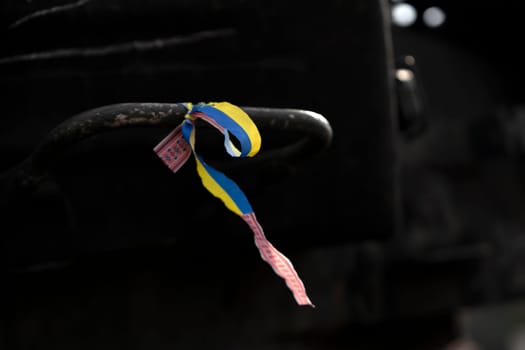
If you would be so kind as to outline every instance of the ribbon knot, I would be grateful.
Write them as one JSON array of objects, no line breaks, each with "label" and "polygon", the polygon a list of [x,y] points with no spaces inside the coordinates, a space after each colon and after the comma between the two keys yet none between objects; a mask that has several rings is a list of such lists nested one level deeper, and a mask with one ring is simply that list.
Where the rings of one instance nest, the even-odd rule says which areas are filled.
[{"label": "ribbon knot", "polygon": [[[240,108],[227,102],[218,102],[216,103],[201,103],[194,105],[187,103],[183,104],[188,111],[183,122],[161,141],[154,149],[156,153],[169,169],[176,172],[183,166],[193,153],[195,159],[198,173],[205,188],[213,195],[221,200],[227,208],[242,218],[253,231],[255,243],[263,260],[270,264],[276,274],[283,278],[298,304],[314,306],[308,297],[302,282],[290,261],[267,240],[251,206],[245,195],[235,182],[219,171],[209,166],[195,150],[195,141],[196,135],[195,120],[200,119],[212,125],[224,135],[224,146],[229,155],[236,157],[254,157],[261,148],[261,137],[256,126],[248,115]],[[236,138],[240,146],[240,151],[230,139],[230,134]]]}]

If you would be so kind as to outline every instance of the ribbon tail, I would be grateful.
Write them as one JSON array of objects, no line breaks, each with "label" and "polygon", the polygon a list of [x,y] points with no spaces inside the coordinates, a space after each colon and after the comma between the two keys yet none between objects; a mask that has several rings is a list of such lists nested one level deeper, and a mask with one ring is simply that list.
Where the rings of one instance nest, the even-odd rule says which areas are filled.
[{"label": "ribbon tail", "polygon": [[258,222],[253,212],[251,213],[242,215],[242,217],[252,230],[254,234],[255,243],[261,255],[262,259],[266,261],[273,269],[275,273],[285,280],[286,284],[293,294],[296,301],[299,305],[307,305],[315,307],[308,297],[303,283],[298,275],[289,259],[287,258],[274,247],[265,237],[262,227]]},{"label": "ribbon tail", "polygon": [[182,133],[182,125],[179,125],[158,144],[154,149],[155,152],[158,156],[168,167],[171,170],[175,173],[181,168],[192,154],[192,150],[190,146],[186,141]]}]

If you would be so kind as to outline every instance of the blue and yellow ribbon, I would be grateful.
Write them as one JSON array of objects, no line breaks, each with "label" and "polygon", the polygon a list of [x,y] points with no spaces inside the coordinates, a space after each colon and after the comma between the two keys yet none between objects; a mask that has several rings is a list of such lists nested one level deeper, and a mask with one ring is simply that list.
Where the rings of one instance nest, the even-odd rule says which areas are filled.
[{"label": "blue and yellow ribbon", "polygon": [[[215,102],[213,103],[201,103],[194,105],[187,103],[183,104],[188,111],[182,124],[171,133],[155,147],[155,151],[170,169],[175,172],[184,164],[192,153],[195,159],[198,173],[205,188],[212,194],[223,202],[227,208],[245,220],[254,233],[255,243],[258,248],[262,258],[269,263],[277,274],[283,278],[293,294],[298,304],[313,306],[307,295],[303,284],[289,260],[268,242],[248,200],[236,183],[225,175],[208,165],[196,151],[195,147],[196,139],[196,129],[195,120],[201,119],[209,123],[223,133],[225,150],[233,157],[253,157],[258,153],[261,147],[261,137],[256,126],[249,116],[240,108],[227,102]],[[230,139],[230,134],[236,138],[240,146],[239,150]]]},{"label": "blue and yellow ribbon", "polygon": [[[239,216],[253,212],[252,208],[245,195],[236,183],[222,173],[209,166],[195,150],[195,140],[196,130],[194,122],[195,118],[200,118],[210,123],[222,131],[225,137],[224,145],[228,153],[234,157],[252,157],[257,154],[261,146],[261,137],[256,126],[250,118],[242,109],[227,102],[219,102],[221,103],[197,104],[191,108],[182,125],[182,133],[187,143],[191,146],[197,165],[197,171],[202,180],[203,186],[216,197],[222,200],[226,207]],[[232,134],[239,142],[241,150],[238,150],[230,139],[229,133]]]}]

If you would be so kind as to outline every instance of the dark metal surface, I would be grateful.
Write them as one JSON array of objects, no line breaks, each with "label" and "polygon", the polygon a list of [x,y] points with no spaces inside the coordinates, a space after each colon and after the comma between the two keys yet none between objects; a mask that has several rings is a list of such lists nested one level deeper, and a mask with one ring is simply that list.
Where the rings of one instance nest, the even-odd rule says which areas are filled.
[{"label": "dark metal surface", "polygon": [[[295,240],[306,246],[325,244],[329,245],[390,237],[399,227],[399,173],[396,165],[394,83],[390,78],[393,65],[389,29],[384,23],[389,15],[384,2],[357,1],[321,3],[297,1],[177,1],[168,3],[163,1],[91,1],[79,6],[32,17],[9,29],[14,23],[38,11],[72,3],[58,0],[44,3],[3,3],[0,12],[0,25],[4,24],[0,88],[5,91],[6,118],[0,131],[0,172],[10,169],[29,156],[49,131],[61,122],[80,111],[131,101],[181,102],[186,101],[228,101],[237,105],[314,111],[324,116],[334,130],[333,142],[325,152],[299,164],[277,161],[259,170],[233,173],[244,188],[258,196],[258,216],[267,218],[265,228],[284,240],[281,245]],[[98,189],[105,187],[103,180],[127,187],[118,197],[126,204],[143,195],[142,202],[156,201],[148,195],[139,192],[133,182],[164,187],[169,194],[171,181],[151,158],[150,148],[162,135],[161,130],[137,130],[115,131],[115,138],[98,135],[83,142],[66,158],[71,169],[56,169],[62,181],[71,184],[72,199],[84,197],[83,210],[92,211]],[[263,150],[280,149],[291,142],[284,137],[263,136]],[[264,159],[262,152],[260,157],[235,162],[235,166],[242,167]],[[12,62],[10,58],[37,53],[34,59]],[[78,195],[81,182],[93,186],[87,194]],[[279,210],[273,206],[274,197],[280,199]],[[333,184],[338,190],[327,189],[326,184]],[[106,231],[104,220],[98,230]]]},{"label": "dark metal surface", "polygon": [[[382,242],[398,234],[404,217],[401,198],[393,55],[387,1],[354,0],[350,1],[210,0],[152,1],[137,0],[43,1],[0,3],[0,29],[4,45],[0,48],[0,86],[5,92],[6,119],[0,132],[1,171],[13,168],[22,159],[28,158],[49,131],[76,112],[133,101],[228,101],[240,106],[260,106],[264,156],[228,163],[214,152],[220,143],[198,142],[207,160],[217,161],[247,194],[269,239],[293,261],[318,307],[314,311],[297,308],[269,269],[261,265],[248,228],[203,189],[193,166],[185,166],[174,176],[151,151],[169,129],[140,126],[125,129],[111,117],[108,125],[117,127],[62,149],[83,134],[74,133],[38,153],[38,172],[43,173],[56,150],[65,150],[36,191],[20,192],[2,214],[8,232],[0,237],[0,250],[7,296],[1,310],[2,336],[7,349],[63,349],[67,348],[128,349],[218,348],[231,349],[314,349],[353,345],[371,349],[370,336],[346,338],[348,325],[372,323],[399,315],[396,302],[408,304],[407,299],[391,297],[403,283],[384,290],[385,250],[365,242]],[[327,133],[310,114],[297,111],[314,111],[325,117],[334,131],[332,143],[322,152]],[[264,132],[272,110],[288,111]],[[377,344],[388,340],[375,334],[386,327],[370,325]],[[294,110],[294,123],[287,113]],[[312,140],[300,141],[307,134]]]}]

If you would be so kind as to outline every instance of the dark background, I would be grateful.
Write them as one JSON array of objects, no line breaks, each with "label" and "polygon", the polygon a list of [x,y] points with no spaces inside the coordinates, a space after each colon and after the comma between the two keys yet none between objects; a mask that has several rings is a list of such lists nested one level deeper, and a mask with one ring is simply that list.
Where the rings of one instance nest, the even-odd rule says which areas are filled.
[{"label": "dark background", "polygon": [[[82,1],[33,0],[0,2],[0,85],[3,106],[0,133],[1,172],[7,172],[31,153],[40,140],[58,123],[84,110],[121,102],[228,101],[238,105],[306,109],[323,114],[335,132],[329,149],[297,163],[279,161],[267,166],[252,166],[229,173],[246,192],[270,240],[290,258],[298,270],[317,309],[297,307],[283,283],[259,257],[247,227],[202,188],[191,163],[173,176],[151,151],[169,130],[135,129],[98,135],[76,145],[53,167],[49,181],[35,192],[4,204],[1,233],[2,291],[0,345],[7,349],[166,349],[170,348],[279,349],[382,349],[388,346],[415,349],[445,349],[454,346],[479,346],[485,349],[502,349],[512,327],[521,325],[521,306],[497,308],[520,300],[525,290],[523,154],[524,97],[521,17],[525,6],[518,2],[412,1],[419,15],[412,27],[399,27],[391,23],[392,2],[367,0],[325,1]],[[430,6],[440,6],[447,19],[439,28],[426,27],[420,13]],[[415,78],[407,82],[396,79],[397,69],[409,69]],[[294,135],[262,134],[268,145]]]}]

